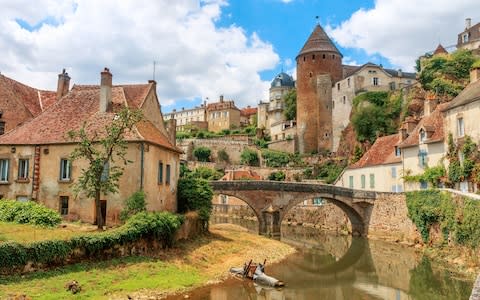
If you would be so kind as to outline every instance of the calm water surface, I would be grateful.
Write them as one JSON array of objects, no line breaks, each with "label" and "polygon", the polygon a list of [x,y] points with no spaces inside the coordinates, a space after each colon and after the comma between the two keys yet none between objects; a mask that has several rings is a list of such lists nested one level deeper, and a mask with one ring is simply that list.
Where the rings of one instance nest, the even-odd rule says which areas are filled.
[{"label": "calm water surface", "polygon": [[[266,273],[285,282],[287,287],[280,289],[262,288],[251,281],[232,278],[220,284],[212,285],[192,291],[185,295],[179,295],[167,299],[184,299],[187,294],[190,299],[212,299],[216,300],[239,299],[269,299],[273,300],[296,299],[390,299],[394,300],[413,299],[431,300],[444,299],[468,299],[474,282],[458,279],[447,271],[438,268],[426,258],[417,253],[411,248],[379,241],[368,241],[364,239],[328,234],[317,229],[293,226],[283,226],[281,240],[298,248],[299,252],[278,264],[266,265]],[[234,223],[246,227],[254,234],[258,232],[257,222],[252,221],[215,217],[213,223]]]}]

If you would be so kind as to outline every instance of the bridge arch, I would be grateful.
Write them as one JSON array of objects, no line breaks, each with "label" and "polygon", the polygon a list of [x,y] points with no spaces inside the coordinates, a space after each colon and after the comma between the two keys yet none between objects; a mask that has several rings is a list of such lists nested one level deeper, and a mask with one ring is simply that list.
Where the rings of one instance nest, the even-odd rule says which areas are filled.
[{"label": "bridge arch", "polygon": [[211,183],[214,193],[229,195],[240,199],[247,203],[254,211],[259,221],[259,234],[267,234],[280,235],[280,228],[281,222],[288,211],[294,206],[304,200],[319,197],[327,199],[342,209],[348,216],[352,225],[352,231],[361,235],[366,235],[369,219],[370,207],[373,203],[376,197],[376,192],[360,191],[324,184],[316,184],[292,182],[264,181],[257,181],[249,180],[247,181],[212,181]]}]

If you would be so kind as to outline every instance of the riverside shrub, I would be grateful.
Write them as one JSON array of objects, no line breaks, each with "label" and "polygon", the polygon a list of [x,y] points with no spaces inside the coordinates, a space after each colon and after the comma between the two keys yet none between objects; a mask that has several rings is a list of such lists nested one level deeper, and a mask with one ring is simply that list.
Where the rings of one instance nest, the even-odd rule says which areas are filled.
[{"label": "riverside shrub", "polygon": [[0,200],[0,221],[5,222],[12,222],[22,224],[27,224],[38,225],[48,227],[53,227],[58,225],[62,220],[58,212],[55,211],[33,201],[21,202],[13,200]]},{"label": "riverside shrub", "polygon": [[85,235],[74,237],[68,240],[48,240],[26,244],[10,242],[0,244],[0,269],[6,269],[25,265],[28,262],[50,264],[63,261],[75,252],[74,250],[79,249],[84,251],[90,257],[98,256],[104,251],[112,248],[116,245],[123,245],[144,238],[154,239],[163,242],[166,247],[171,246],[176,231],[181,225],[184,217],[167,212],[142,212],[133,216],[122,226],[116,229],[96,234]]}]

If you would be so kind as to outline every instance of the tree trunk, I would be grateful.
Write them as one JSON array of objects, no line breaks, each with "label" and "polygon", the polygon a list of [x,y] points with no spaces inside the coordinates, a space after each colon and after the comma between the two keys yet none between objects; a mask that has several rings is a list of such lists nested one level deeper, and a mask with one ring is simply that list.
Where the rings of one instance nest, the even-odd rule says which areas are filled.
[{"label": "tree trunk", "polygon": [[100,194],[100,190],[96,190],[95,193],[95,199],[96,213],[96,217],[97,227],[99,230],[103,230],[104,222],[101,210]]}]

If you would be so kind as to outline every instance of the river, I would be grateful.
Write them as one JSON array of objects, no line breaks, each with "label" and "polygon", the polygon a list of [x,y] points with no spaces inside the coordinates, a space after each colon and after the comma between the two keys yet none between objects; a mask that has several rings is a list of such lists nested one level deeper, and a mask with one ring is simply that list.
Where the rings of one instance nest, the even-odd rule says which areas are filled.
[{"label": "river", "polygon": [[[256,285],[251,281],[232,278],[219,284],[211,285],[194,290],[187,294],[190,299],[210,299],[214,300],[241,299],[269,299],[273,300],[288,299],[332,299],[336,300],[347,299],[383,299],[402,300],[406,299],[447,300],[468,299],[474,282],[461,279],[417,252],[411,247],[395,244],[322,232],[317,229],[298,226],[282,226],[281,240],[298,248],[298,252],[280,263],[272,265],[266,264],[266,273],[285,282],[287,286],[281,289],[264,288]],[[213,217],[213,223],[234,223],[245,227],[255,235],[258,231],[258,225],[255,221],[217,217]],[[177,295],[167,299],[185,299],[186,295]]]}]

